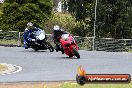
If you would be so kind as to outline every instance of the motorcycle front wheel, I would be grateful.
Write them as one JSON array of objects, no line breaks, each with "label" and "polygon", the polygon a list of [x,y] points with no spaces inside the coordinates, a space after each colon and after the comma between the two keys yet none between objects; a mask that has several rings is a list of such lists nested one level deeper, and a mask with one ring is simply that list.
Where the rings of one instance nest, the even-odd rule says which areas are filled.
[{"label": "motorcycle front wheel", "polygon": [[36,51],[38,51],[38,48],[32,48]]},{"label": "motorcycle front wheel", "polygon": [[72,47],[74,55],[79,59],[80,57],[80,55],[77,50],[73,47]]},{"label": "motorcycle front wheel", "polygon": [[54,49],[53,46],[48,42],[46,42],[47,46],[51,53],[52,51],[53,53]]}]

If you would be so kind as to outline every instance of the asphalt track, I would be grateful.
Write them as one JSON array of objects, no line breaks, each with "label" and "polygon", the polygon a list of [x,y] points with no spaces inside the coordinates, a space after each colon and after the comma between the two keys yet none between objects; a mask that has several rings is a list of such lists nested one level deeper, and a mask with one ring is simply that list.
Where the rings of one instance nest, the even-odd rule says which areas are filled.
[{"label": "asphalt track", "polygon": [[81,56],[81,58],[79,59],[73,58],[71,59],[69,58],[65,55],[61,54],[61,52],[56,52],[42,51],[36,52],[31,49],[25,50],[24,48],[20,47],[4,47],[0,46],[0,63],[5,63],[17,65],[22,67],[22,71],[21,71],[17,73],[5,75],[0,75],[0,82],[24,82],[43,81],[50,81],[71,80],[75,80],[77,71],[77,69],[81,64],[86,71],[86,73],[91,74],[111,74],[109,73],[116,74],[128,74],[132,75],[132,53],[122,52],[114,52],[92,51],[88,51],[80,50],[79,52]]}]

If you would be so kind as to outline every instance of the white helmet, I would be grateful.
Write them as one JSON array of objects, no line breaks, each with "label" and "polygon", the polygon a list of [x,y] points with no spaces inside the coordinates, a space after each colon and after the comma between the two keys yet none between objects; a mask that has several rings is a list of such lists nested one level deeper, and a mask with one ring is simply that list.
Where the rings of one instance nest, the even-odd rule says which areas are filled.
[{"label": "white helmet", "polygon": [[30,27],[31,26],[32,28],[33,24],[34,23],[28,22],[30,23],[26,23],[28,24],[26,25]]},{"label": "white helmet", "polygon": [[54,30],[60,30],[60,27],[57,25],[55,25],[53,29]]}]

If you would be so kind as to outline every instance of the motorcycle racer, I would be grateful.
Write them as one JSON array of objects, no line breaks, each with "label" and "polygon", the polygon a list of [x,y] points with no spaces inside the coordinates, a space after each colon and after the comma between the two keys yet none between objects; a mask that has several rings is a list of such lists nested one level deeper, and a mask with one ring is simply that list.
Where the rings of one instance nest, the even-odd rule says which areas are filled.
[{"label": "motorcycle racer", "polygon": [[55,45],[56,43],[55,49],[57,52],[60,51],[64,54],[64,51],[61,46],[60,42],[60,38],[62,34],[69,34],[69,33],[63,30],[57,25],[56,24],[53,28],[53,32],[52,37],[54,41]]},{"label": "motorcycle racer", "polygon": [[27,22],[27,28],[25,28],[24,35],[23,34],[24,40],[24,45],[25,49],[28,49],[29,48],[28,44],[33,41],[35,41],[34,37],[33,39],[31,35],[34,31],[38,31],[43,29],[38,28],[33,26],[33,23],[29,22],[28,24]]}]

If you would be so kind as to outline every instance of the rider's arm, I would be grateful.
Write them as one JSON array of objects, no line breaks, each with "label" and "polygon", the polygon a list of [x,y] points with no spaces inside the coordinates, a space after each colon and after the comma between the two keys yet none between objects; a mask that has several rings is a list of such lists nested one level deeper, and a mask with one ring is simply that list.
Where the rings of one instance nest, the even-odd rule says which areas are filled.
[{"label": "rider's arm", "polygon": [[25,42],[27,40],[28,34],[28,30],[25,30],[23,35]]},{"label": "rider's arm", "polygon": [[54,30],[52,34],[52,38],[55,39],[57,35],[56,36],[57,32],[56,34],[57,31]]},{"label": "rider's arm", "polygon": [[66,31],[62,31],[62,34],[70,34],[70,33]]},{"label": "rider's arm", "polygon": [[32,32],[30,29],[27,33],[27,40],[30,41],[32,40],[31,36]]},{"label": "rider's arm", "polygon": [[34,26],[34,30],[37,31],[42,30],[42,29],[35,27]]}]

